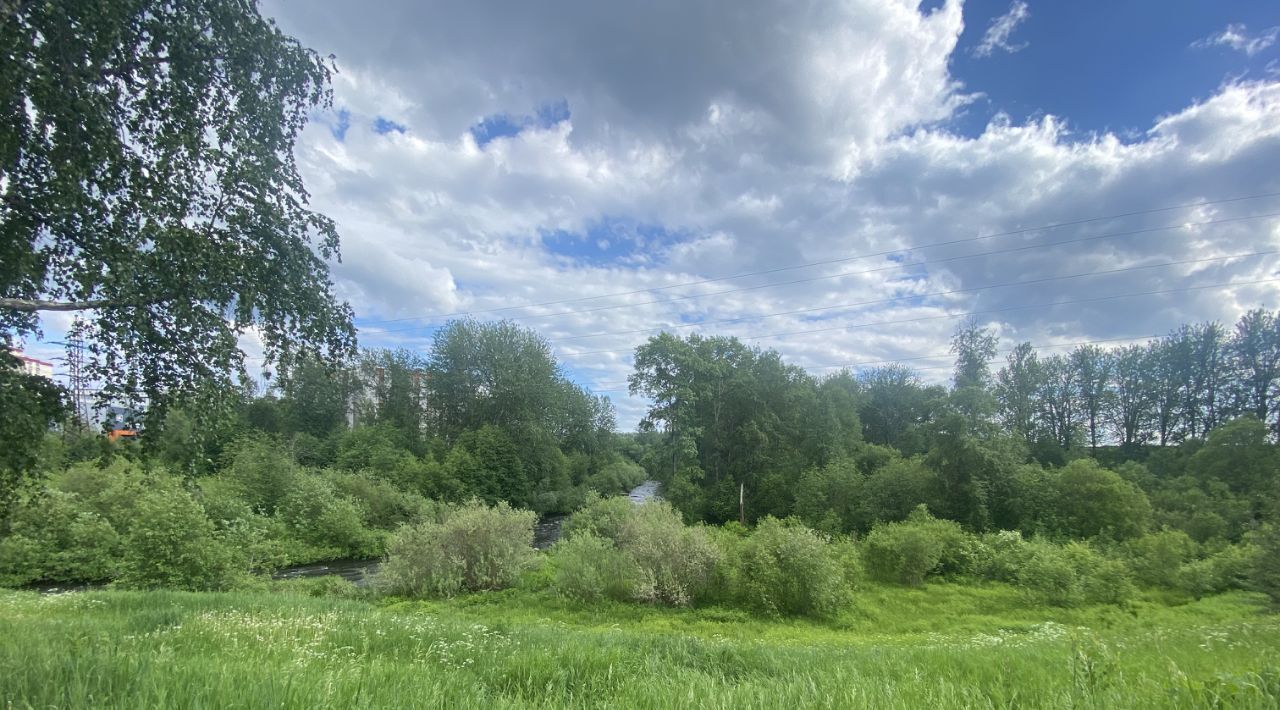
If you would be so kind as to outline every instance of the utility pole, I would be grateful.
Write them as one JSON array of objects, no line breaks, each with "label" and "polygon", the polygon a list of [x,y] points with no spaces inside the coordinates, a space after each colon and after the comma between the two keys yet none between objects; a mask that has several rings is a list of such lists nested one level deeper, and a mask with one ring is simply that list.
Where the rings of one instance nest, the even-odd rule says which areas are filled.
[{"label": "utility pole", "polygon": [[65,360],[68,371],[68,388],[76,421],[78,427],[85,428],[89,423],[89,390],[85,368],[85,352],[87,348],[83,336],[84,323],[78,316],[67,333],[65,341],[52,341],[52,344],[64,345],[66,352]]}]

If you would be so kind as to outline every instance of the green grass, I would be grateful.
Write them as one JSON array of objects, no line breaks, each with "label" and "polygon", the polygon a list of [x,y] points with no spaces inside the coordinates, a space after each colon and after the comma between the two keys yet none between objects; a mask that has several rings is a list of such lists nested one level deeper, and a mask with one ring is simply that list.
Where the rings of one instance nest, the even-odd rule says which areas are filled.
[{"label": "green grass", "polygon": [[217,593],[103,591],[50,596],[0,591],[0,707],[308,707],[734,707],[947,708],[951,707],[1142,708],[1214,707],[1275,708],[1280,702],[1280,618],[1263,612],[1259,596],[1235,593],[1179,605],[1148,597],[1127,610],[1104,607],[1069,610],[1037,608],[1009,587],[946,585],[917,589],[865,587],[848,613],[830,622],[768,621],[727,609],[671,610],[619,604],[578,607],[540,593],[512,590],[439,602],[371,602],[306,596],[295,590]]}]

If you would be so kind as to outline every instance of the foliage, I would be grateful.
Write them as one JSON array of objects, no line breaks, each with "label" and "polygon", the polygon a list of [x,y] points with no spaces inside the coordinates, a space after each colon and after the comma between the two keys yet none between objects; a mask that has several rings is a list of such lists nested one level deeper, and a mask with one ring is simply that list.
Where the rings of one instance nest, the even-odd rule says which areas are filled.
[{"label": "foliage", "polygon": [[1070,463],[1060,471],[1055,482],[1056,494],[1053,504],[1058,531],[1070,537],[1093,537],[1104,533],[1121,540],[1141,535],[1150,524],[1151,508],[1146,495],[1135,485],[1088,459],[1080,459]]},{"label": "foliage", "polygon": [[630,600],[636,595],[641,577],[637,564],[627,553],[617,547],[612,540],[598,536],[588,531],[582,531],[556,543],[552,550],[551,562],[554,572],[553,588],[560,594],[576,601],[591,602],[603,599],[622,601]]},{"label": "foliage", "polygon": [[350,498],[338,494],[332,483],[322,477],[311,474],[303,474],[296,477],[289,492],[281,499],[278,510],[279,517],[296,537],[304,543],[329,550],[329,557],[358,557],[372,553],[375,547],[363,524],[363,516],[360,507]]},{"label": "foliage", "polygon": [[[9,344],[4,332],[3,310],[0,308],[0,412],[5,413],[0,418],[0,507],[7,506],[15,497],[21,484],[32,470],[37,461],[45,434],[53,424],[65,416],[68,405],[64,390],[47,378],[25,374],[18,370],[16,360],[9,352]],[[0,293],[4,283],[0,280]]]},{"label": "foliage", "polygon": [[634,559],[639,569],[640,578],[636,596],[642,600],[679,606],[690,605],[709,590],[719,558],[718,551],[702,528],[686,526],[676,511],[666,501],[651,501],[635,508],[632,514],[625,518],[618,533],[618,547]]},{"label": "foliage", "polygon": [[1175,587],[1178,582],[1179,569],[1197,556],[1199,549],[1196,543],[1182,531],[1164,529],[1127,542],[1123,548],[1126,562],[1133,571],[1135,578],[1139,583],[1150,586]]},{"label": "foliage", "polygon": [[1280,526],[1273,524],[1262,527],[1252,538],[1257,550],[1253,557],[1249,578],[1254,589],[1268,595],[1273,606],[1280,607]]},{"label": "foliage", "polygon": [[869,574],[877,580],[914,586],[922,585],[926,577],[940,570],[940,566],[945,556],[958,557],[955,549],[948,549],[948,542],[956,542],[954,523],[935,519],[922,507],[906,521],[875,525],[862,542],[861,549],[863,562]]},{"label": "foliage", "polygon": [[848,581],[845,576],[845,570],[828,540],[806,527],[766,517],[734,552],[729,562],[732,566],[732,584],[738,602],[748,609],[764,615],[800,615],[826,617],[836,615],[848,598]]},{"label": "foliage", "polygon": [[412,597],[451,596],[466,591],[501,589],[514,583],[521,571],[530,565],[535,554],[531,546],[535,516],[532,512],[515,510],[503,502],[491,507],[474,500],[451,510],[442,521],[430,520],[402,527],[389,542],[387,557],[376,580],[379,588],[387,594]]},{"label": "foliage", "polygon": [[564,522],[562,529],[564,536],[571,538],[580,534],[593,535],[617,542],[621,541],[624,524],[635,512],[636,505],[626,497],[601,498],[597,494],[588,497],[584,505]]},{"label": "foliage", "polygon": [[198,502],[174,480],[156,479],[142,491],[133,504],[128,527],[124,535],[120,574],[116,581],[124,588],[156,588],[202,590],[225,588],[233,583],[237,573],[234,552],[214,534],[214,528]]},{"label": "foliage", "polygon": [[169,401],[198,393],[225,408],[243,360],[236,338],[252,326],[272,359],[288,359],[298,351],[341,356],[355,344],[350,308],[332,297],[326,259],[337,257],[338,237],[332,221],[312,211],[293,155],[294,141],[312,111],[330,104],[328,64],[260,15],[255,3],[114,0],[86,6],[66,2],[5,4],[0,38],[5,54],[0,70],[5,120],[0,127],[0,336],[36,330],[36,311],[89,311],[90,369],[106,394],[149,401],[149,415],[159,424]]}]

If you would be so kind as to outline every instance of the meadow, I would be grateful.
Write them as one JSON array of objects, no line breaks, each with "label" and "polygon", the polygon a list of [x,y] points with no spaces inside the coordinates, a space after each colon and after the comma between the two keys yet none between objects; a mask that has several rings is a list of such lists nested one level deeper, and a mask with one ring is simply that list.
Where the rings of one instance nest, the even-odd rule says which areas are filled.
[{"label": "meadow", "polygon": [[1280,701],[1280,617],[1267,612],[1263,595],[1235,591],[1194,601],[1174,594],[1147,591],[1126,606],[1043,607],[1011,585],[938,583],[922,588],[862,584],[851,606],[828,620],[771,620],[719,606],[679,609],[611,602],[572,603],[542,591],[511,589],[432,601],[374,598],[329,579],[263,584],[250,592],[104,591],[43,595],[27,591],[0,591],[0,705],[7,708],[92,707],[487,707],[736,707],[1275,708]]}]

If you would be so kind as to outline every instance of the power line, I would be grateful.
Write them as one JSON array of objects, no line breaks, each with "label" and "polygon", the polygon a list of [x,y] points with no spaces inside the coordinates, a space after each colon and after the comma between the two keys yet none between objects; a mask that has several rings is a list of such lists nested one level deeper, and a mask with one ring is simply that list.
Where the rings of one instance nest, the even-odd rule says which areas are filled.
[{"label": "power line", "polygon": [[782,316],[886,303],[897,301],[975,292],[1003,287],[1029,285],[1100,275],[1104,275],[1171,266],[1276,254],[1280,249],[1227,256],[1186,260],[1144,265],[1022,281],[1011,282],[922,294],[912,294],[890,298],[792,310],[760,315],[673,325],[651,328],[570,336],[549,341],[555,343],[598,337],[657,332],[710,325],[754,321]]},{"label": "power line", "polygon": [[924,244],[903,248],[810,262],[797,265],[761,270],[649,288],[591,296],[569,298],[518,305],[459,312],[367,321],[365,325],[422,320],[449,318],[585,301],[663,291],[677,288],[782,272],[895,254],[933,247],[959,244],[1097,222],[1198,207],[1268,198],[1280,196],[1280,191],[1169,206],[1056,223],[978,236]]},{"label": "power line", "polygon": [[[969,259],[1093,241],[1201,226],[1208,226],[1280,216],[1280,212],[1256,215],[1125,231],[1041,244],[1026,245],[965,255],[893,265],[864,270],[730,289],[700,294],[693,294],[666,299],[626,304],[622,304],[544,314],[514,317],[509,320],[522,320],[548,318],[564,315],[571,315],[693,300],[726,294],[854,276],[886,271],[959,261]],[[372,330],[371,334],[385,334],[434,327],[430,324],[403,328]]]}]

